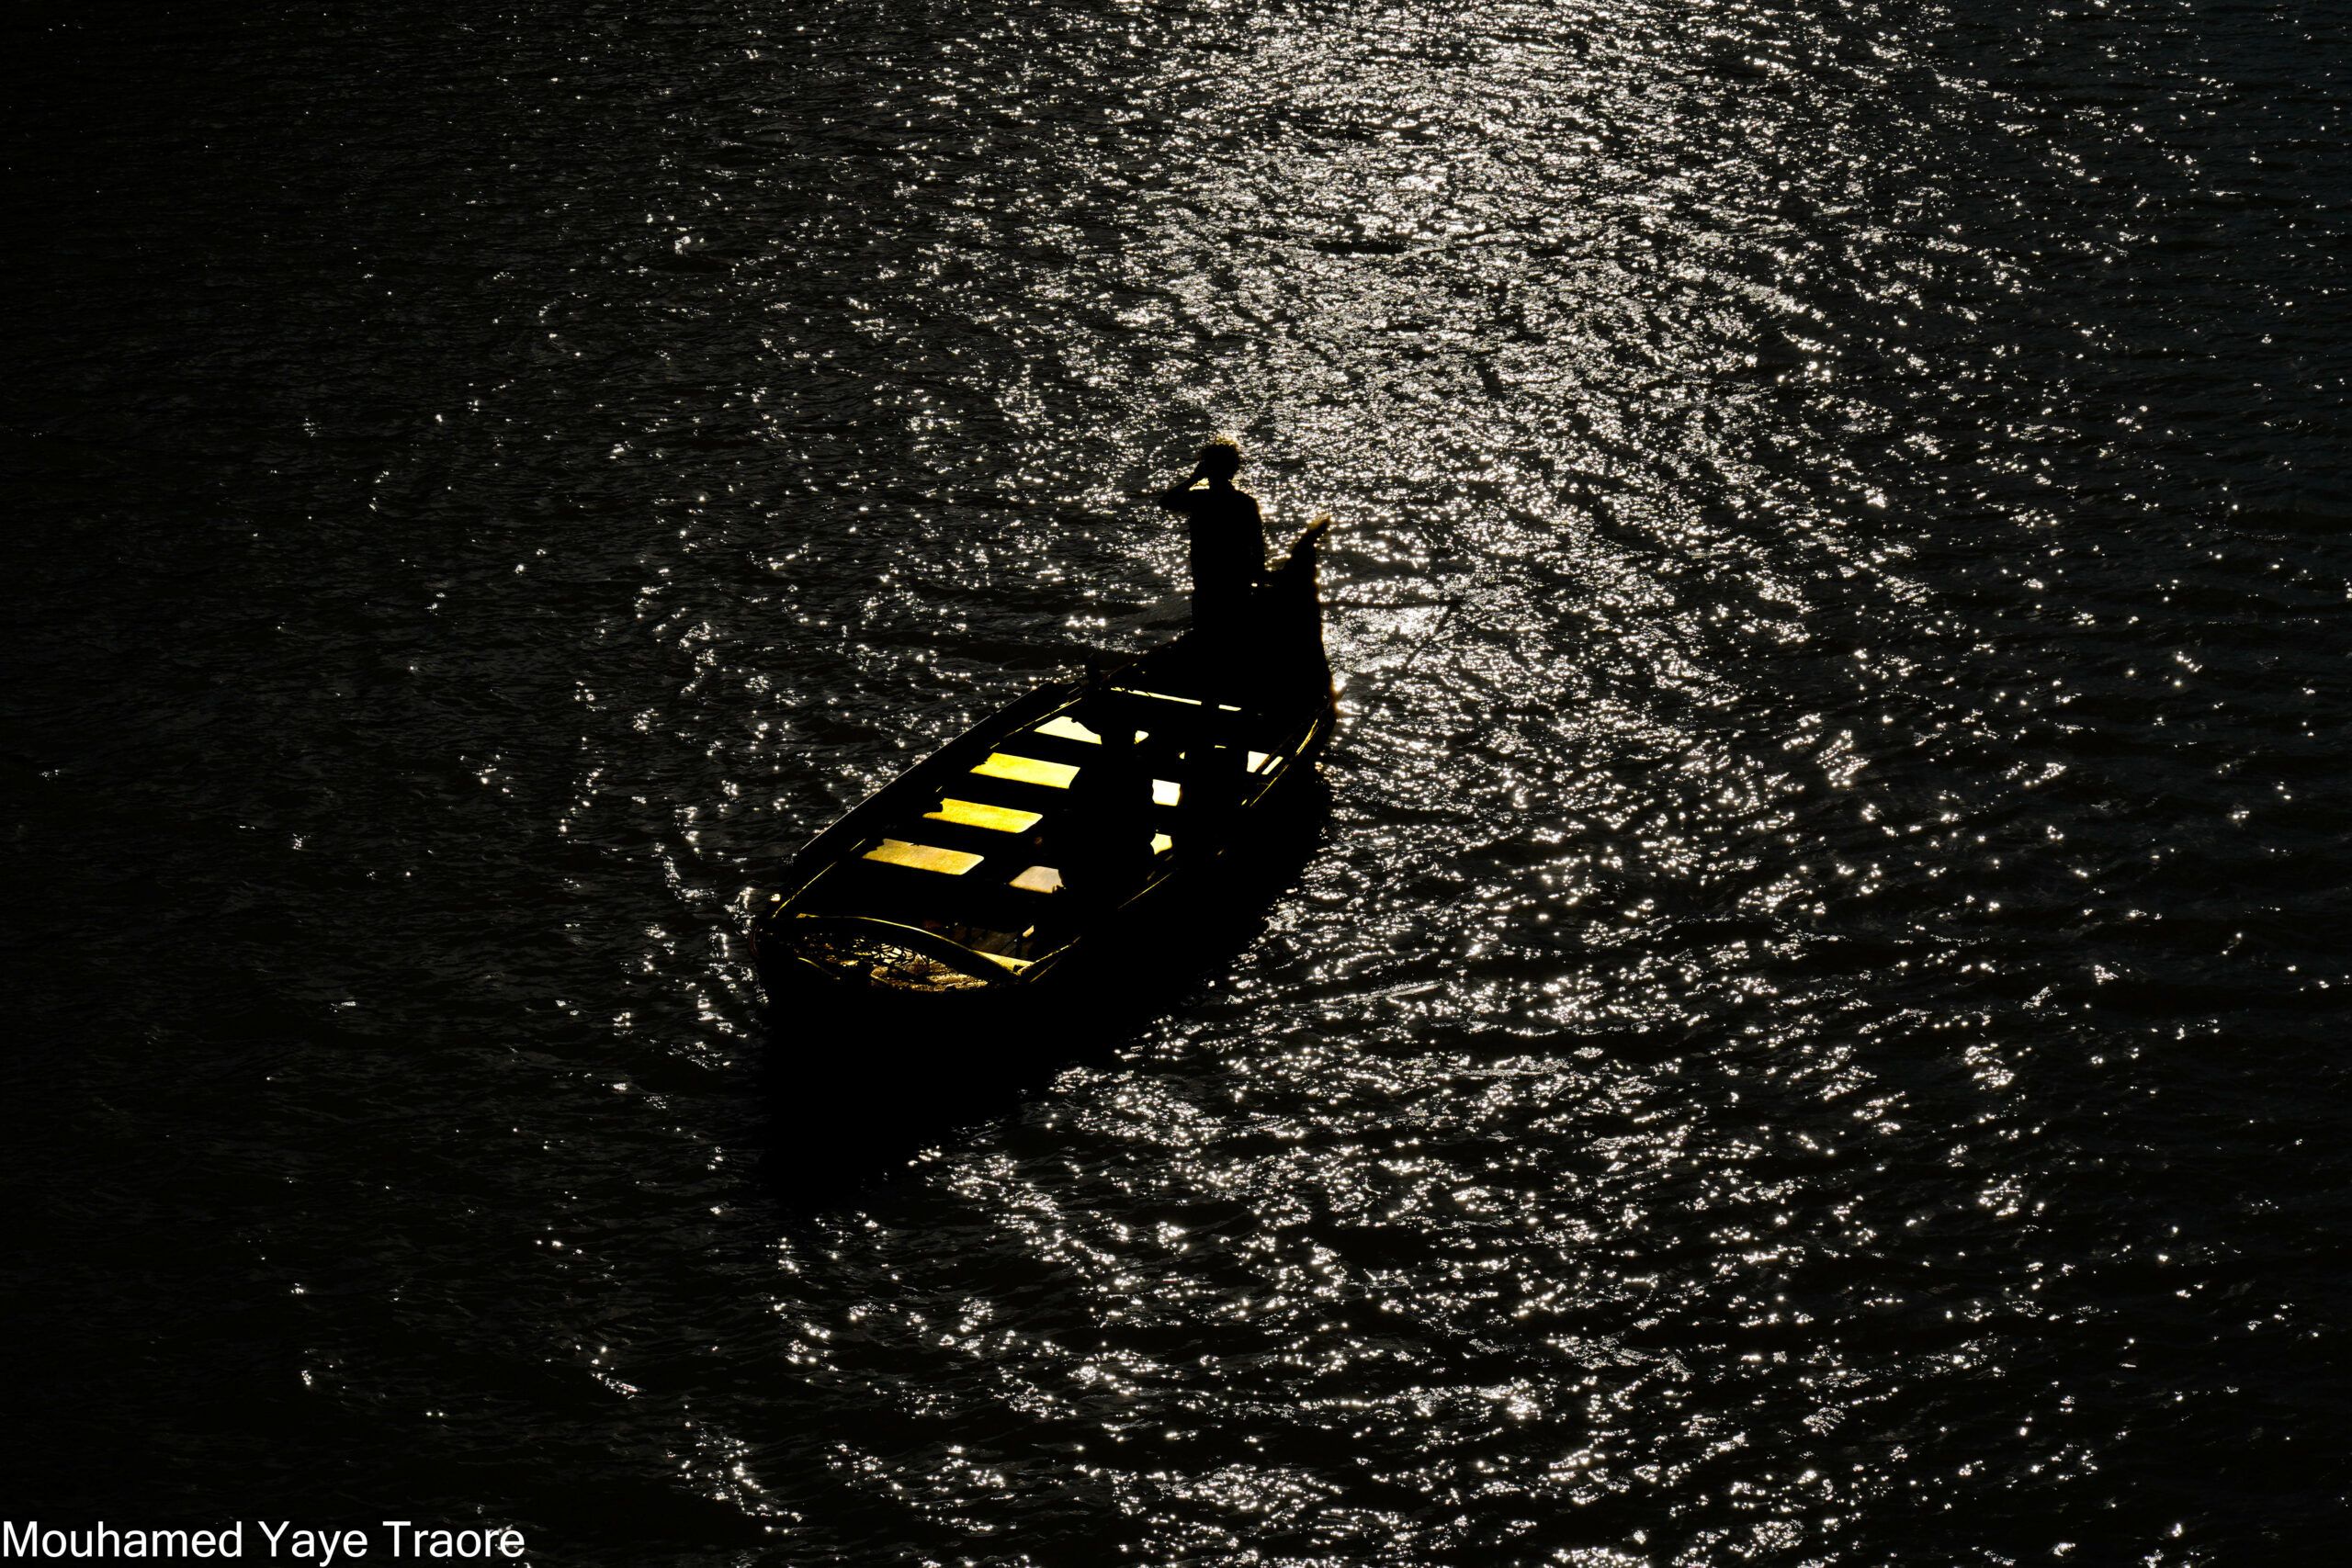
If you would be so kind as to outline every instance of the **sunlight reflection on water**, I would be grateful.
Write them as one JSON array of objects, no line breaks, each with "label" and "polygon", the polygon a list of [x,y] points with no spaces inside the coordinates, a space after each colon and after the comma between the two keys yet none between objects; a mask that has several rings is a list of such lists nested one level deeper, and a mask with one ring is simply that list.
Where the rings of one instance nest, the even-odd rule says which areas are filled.
[{"label": "sunlight reflection on water", "polygon": [[[301,785],[211,812],[333,865],[265,939],[242,871],[220,941],[352,1011],[353,1039],[434,1041],[444,1069],[329,1043],[285,1071],[334,1122],[305,1170],[371,1238],[452,1214],[412,1262],[254,1230],[305,1281],[303,1385],[356,1409],[416,1406],[524,1353],[556,1381],[457,1415],[435,1453],[461,1478],[487,1453],[576,1502],[584,1453],[765,1524],[790,1562],[2013,1562],[2098,1540],[2115,1561],[2217,1562],[2336,1485],[2312,1469],[2315,1210],[2262,1188],[2275,1145],[2327,1170],[2323,1033],[2344,968],[2304,908],[2341,911],[2341,671],[2293,644],[2341,612],[2340,352],[2295,334],[2342,299],[2322,261],[2341,223],[2280,165],[2341,143],[2342,100],[2297,83],[2327,27],[2258,6],[2232,20],[2153,1],[2037,12],[1471,3],[1431,11],[1302,0],[1274,6],[680,8],[657,18],[504,19],[447,45],[375,22],[400,61],[364,141],[388,162],[346,211],[334,308],[215,328],[240,367],[312,344],[343,380],[293,390],[337,497],[253,503],[343,536],[243,529],[236,593],[197,594],[148,668],[43,621],[106,733],[161,737],[174,822],[203,823],[216,775]],[[961,1132],[851,1199],[775,1193],[752,1174],[763,1138],[854,1124],[865,1107],[787,1103],[772,1130],[744,1108],[752,1057],[840,1046],[763,1009],[740,932],[744,901],[805,835],[1085,647],[1147,641],[1182,585],[1182,543],[1141,499],[1214,430],[1238,432],[1278,533],[1331,511],[1329,640],[1348,716],[1322,836],[1236,953],[1137,1033],[1070,1041],[1052,1085]],[[447,1069],[463,1133],[413,1129],[419,1081]],[[547,903],[558,938],[516,945],[505,915]],[[127,366],[177,398],[167,355]]]}]

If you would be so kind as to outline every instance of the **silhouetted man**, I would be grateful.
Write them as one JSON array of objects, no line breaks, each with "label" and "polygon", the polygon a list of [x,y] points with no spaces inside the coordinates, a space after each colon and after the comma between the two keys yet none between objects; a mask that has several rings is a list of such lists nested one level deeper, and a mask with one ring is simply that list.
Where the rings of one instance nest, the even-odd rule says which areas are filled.
[{"label": "silhouetted man", "polygon": [[1159,503],[1186,515],[1188,527],[1194,637],[1213,667],[1229,662],[1245,624],[1250,595],[1264,576],[1262,521],[1256,500],[1233,485],[1242,458],[1235,441],[1221,437],[1205,445],[1190,477],[1158,495]]},{"label": "silhouetted man", "polygon": [[1250,667],[1259,631],[1252,624],[1253,603],[1265,578],[1262,523],[1257,502],[1232,483],[1242,459],[1237,442],[1221,436],[1203,447],[1192,476],[1159,495],[1159,503],[1186,515],[1193,584],[1193,666],[1204,703],[1185,739],[1179,852],[1189,855],[1210,852],[1225,837],[1225,819],[1242,794],[1248,747],[1243,720],[1224,713],[1221,704],[1251,710],[1261,694],[1261,672]]}]

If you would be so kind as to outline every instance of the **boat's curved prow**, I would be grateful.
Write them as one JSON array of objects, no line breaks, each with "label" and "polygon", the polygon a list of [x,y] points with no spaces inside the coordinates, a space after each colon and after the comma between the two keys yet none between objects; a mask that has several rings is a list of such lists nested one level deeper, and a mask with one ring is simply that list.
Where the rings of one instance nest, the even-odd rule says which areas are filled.
[{"label": "boat's curved prow", "polygon": [[1302,678],[1317,682],[1328,700],[1331,694],[1332,679],[1324,642],[1319,584],[1319,549],[1331,525],[1329,516],[1319,516],[1296,537],[1283,559],[1270,573],[1264,587],[1264,620],[1278,646],[1269,650],[1278,661],[1289,661],[1308,673]]}]

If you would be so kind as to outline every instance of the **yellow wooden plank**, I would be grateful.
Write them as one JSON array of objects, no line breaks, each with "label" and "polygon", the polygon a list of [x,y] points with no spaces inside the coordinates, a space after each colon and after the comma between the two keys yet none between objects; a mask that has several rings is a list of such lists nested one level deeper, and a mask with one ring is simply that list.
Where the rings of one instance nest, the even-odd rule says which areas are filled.
[{"label": "yellow wooden plank", "polygon": [[980,863],[984,857],[974,853],[884,838],[877,846],[865,852],[864,858],[944,874],[960,875]]},{"label": "yellow wooden plank", "polygon": [[1026,831],[1043,819],[1037,813],[948,797],[941,801],[939,809],[925,814],[925,818],[990,830],[1015,833]]},{"label": "yellow wooden plank", "polygon": [[1165,833],[1157,833],[1152,840],[1152,847],[1154,854],[1166,854],[1172,849],[1172,838]]},{"label": "yellow wooden plank", "polygon": [[[1102,735],[1065,713],[1035,728],[1033,733],[1090,744],[1102,744]],[[1135,733],[1136,740],[1148,739],[1149,731],[1138,729]]]},{"label": "yellow wooden plank", "polygon": [[971,771],[977,774],[1056,788],[1066,788],[1079,773],[1078,767],[1002,752],[993,752],[987,760]]},{"label": "yellow wooden plank", "polygon": [[1153,783],[1153,801],[1157,806],[1172,807],[1178,806],[1181,800],[1181,785],[1175,782],[1155,779]]},{"label": "yellow wooden plank", "polygon": [[1036,733],[1087,743],[1101,743],[1101,736],[1066,713],[1036,727]]},{"label": "yellow wooden plank", "polygon": [[1059,890],[1064,884],[1057,867],[1034,865],[1027,868],[1011,880],[1010,886],[1031,892],[1047,894]]}]

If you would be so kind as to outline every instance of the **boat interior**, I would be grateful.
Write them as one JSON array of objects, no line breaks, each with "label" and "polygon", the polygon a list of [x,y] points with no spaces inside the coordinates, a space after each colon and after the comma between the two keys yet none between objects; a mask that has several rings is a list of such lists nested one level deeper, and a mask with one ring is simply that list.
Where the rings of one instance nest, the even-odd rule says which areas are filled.
[{"label": "boat interior", "polygon": [[1231,835],[1234,813],[1256,803],[1307,750],[1328,703],[1259,712],[1181,689],[1186,683],[1155,676],[1148,660],[1096,683],[944,768],[927,764],[909,775],[888,809],[870,817],[790,902],[790,915],[865,926],[869,939],[882,934],[875,921],[930,933],[1012,976],[1072,942],[1089,921],[1110,913],[1189,860],[1215,857]]}]

